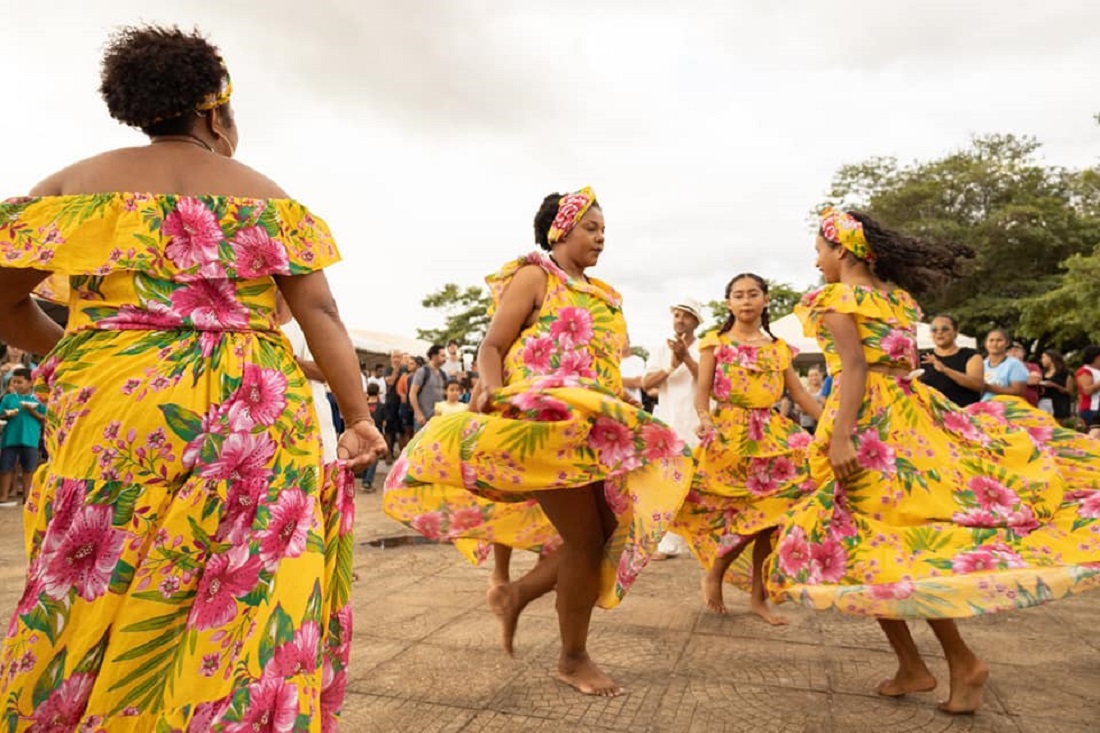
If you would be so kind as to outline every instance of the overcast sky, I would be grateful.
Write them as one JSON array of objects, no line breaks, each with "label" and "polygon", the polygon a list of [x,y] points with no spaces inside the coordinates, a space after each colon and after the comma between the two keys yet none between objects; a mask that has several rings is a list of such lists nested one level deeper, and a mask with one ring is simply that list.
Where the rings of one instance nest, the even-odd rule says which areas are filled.
[{"label": "overcast sky", "polygon": [[608,224],[607,247],[595,274],[621,289],[634,342],[650,346],[670,332],[669,304],[680,298],[719,299],[729,276],[747,270],[801,287],[816,282],[807,213],[821,200],[837,167],[879,155],[923,160],[964,146],[974,133],[1007,132],[1036,135],[1048,162],[1077,167],[1096,165],[1100,149],[1100,4],[1073,0],[933,0],[920,3],[849,0],[526,2],[451,0],[273,0],[259,1],[55,0],[47,4],[5,1],[0,60],[7,71],[0,127],[6,148],[0,178],[6,196],[20,194],[47,174],[81,157],[142,141],[138,133],[111,121],[97,95],[99,56],[111,27],[144,21],[198,25],[220,47],[233,75],[242,160],[265,173],[331,223],[345,259],[329,272],[348,326],[410,335],[439,319],[419,306],[422,296],[449,281],[470,285],[532,246],[531,218],[545,193],[592,185],[600,196]]}]

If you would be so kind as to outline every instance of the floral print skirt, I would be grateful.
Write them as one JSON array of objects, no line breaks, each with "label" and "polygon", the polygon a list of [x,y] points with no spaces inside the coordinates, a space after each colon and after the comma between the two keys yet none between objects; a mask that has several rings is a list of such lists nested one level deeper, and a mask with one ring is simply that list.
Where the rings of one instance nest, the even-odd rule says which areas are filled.
[{"label": "floral print skirt", "polygon": [[598,386],[594,380],[541,377],[509,385],[495,394],[491,414],[461,413],[432,419],[407,447],[387,479],[384,503],[386,513],[431,539],[455,542],[470,560],[484,559],[492,542],[542,552],[561,543],[558,534],[537,503],[536,493],[599,484],[618,524],[605,549],[599,603],[605,609],[617,605],[653,553],[687,494],[692,471],[690,453],[670,428]]},{"label": "floral print skirt", "polygon": [[[718,558],[740,549],[759,532],[782,525],[788,511],[807,497],[813,486],[809,476],[807,453],[812,437],[793,422],[769,408],[745,408],[724,404],[714,411],[715,434],[707,437],[695,451],[696,470],[687,499],[672,525],[672,531],[685,538],[703,567],[709,569]],[[746,552],[728,570],[724,579],[746,590],[751,586],[751,563]]]},{"label": "floral print skirt", "polygon": [[50,461],[37,472],[24,517],[29,565],[25,590],[10,621],[0,655],[0,731],[334,731],[345,688],[351,628],[350,581],[353,544],[354,484],[337,464],[324,471],[308,386],[279,333],[174,331],[85,331],[65,337],[41,368],[39,389],[49,408],[46,435]]},{"label": "floral print skirt", "polygon": [[843,385],[842,376],[829,399],[811,451],[811,472],[818,488],[809,500],[794,509],[782,529],[769,569],[769,590],[774,600],[794,600],[811,607],[895,619],[965,617],[1033,605],[1096,587],[1100,580],[1100,525],[1095,480],[1081,478],[1100,468],[1100,453],[1090,451],[1077,456],[1078,472],[1065,470],[1066,458],[1050,445],[1045,430],[1014,426],[984,413],[1003,411],[1000,407],[978,407],[976,413],[962,410],[926,385],[871,371],[853,437],[862,471],[851,481],[837,482],[828,463],[828,447]]}]

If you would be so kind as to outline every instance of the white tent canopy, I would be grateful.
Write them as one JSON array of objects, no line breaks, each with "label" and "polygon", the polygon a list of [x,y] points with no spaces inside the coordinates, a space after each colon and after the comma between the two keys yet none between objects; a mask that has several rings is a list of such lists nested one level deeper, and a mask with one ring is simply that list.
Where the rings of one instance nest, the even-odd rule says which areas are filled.
[{"label": "white tent canopy", "polygon": [[[803,335],[802,324],[794,314],[789,314],[771,324],[771,329],[775,336],[783,340],[796,349],[803,355],[820,355],[822,352],[814,338]],[[934,344],[931,336],[930,325],[925,323],[919,323],[917,329],[917,341],[918,349],[931,349]],[[957,345],[976,349],[976,340],[970,336],[959,334],[957,338]]]},{"label": "white tent canopy", "polygon": [[399,350],[417,356],[425,356],[431,344],[426,341],[393,334],[366,330],[353,329],[348,332],[356,350],[379,354],[387,355],[394,350]]}]

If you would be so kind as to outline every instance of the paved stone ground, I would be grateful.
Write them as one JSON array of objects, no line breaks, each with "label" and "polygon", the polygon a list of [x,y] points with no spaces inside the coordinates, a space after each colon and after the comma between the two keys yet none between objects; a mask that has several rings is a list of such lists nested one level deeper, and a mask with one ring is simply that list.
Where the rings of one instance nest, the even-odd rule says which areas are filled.
[{"label": "paved stone ground", "polygon": [[[370,544],[408,534],[381,514],[379,493],[359,497],[355,640],[348,698],[341,729],[355,733],[556,733],[591,731],[714,733],[974,731],[984,733],[1083,733],[1100,729],[1100,594],[965,622],[964,634],[993,670],[983,711],[972,717],[952,717],[935,711],[935,701],[946,692],[946,666],[927,627],[915,627],[916,638],[941,682],[941,691],[893,701],[873,695],[874,684],[893,673],[893,655],[873,621],[783,607],[792,624],[774,630],[748,615],[746,596],[730,588],[731,616],[723,619],[701,611],[698,590],[700,570],[693,559],[651,565],[619,609],[594,616],[591,646],[593,655],[630,693],[622,698],[598,699],[578,695],[548,676],[557,654],[557,635],[552,596],[532,605],[520,623],[515,660],[498,650],[498,626],[483,602],[489,571],[467,565],[450,546],[386,543],[387,550]],[[23,566],[19,512],[0,508],[0,616],[10,613],[21,593]],[[532,558],[516,556],[515,570],[528,568]]]}]

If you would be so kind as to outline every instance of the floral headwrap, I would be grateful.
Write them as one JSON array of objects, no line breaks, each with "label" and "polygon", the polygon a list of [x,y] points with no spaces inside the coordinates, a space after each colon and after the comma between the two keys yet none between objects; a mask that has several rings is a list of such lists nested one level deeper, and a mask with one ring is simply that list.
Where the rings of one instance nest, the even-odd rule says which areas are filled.
[{"label": "floral headwrap", "polygon": [[557,212],[548,234],[548,243],[553,244],[559,242],[572,230],[596,201],[596,196],[591,187],[585,187],[576,192],[564,195],[559,202]]},{"label": "floral headwrap", "polygon": [[870,262],[875,261],[875,256],[866,238],[862,223],[847,213],[832,207],[828,207],[819,213],[822,236],[827,240],[844,248],[854,254],[857,258]]},{"label": "floral headwrap", "polygon": [[208,94],[196,105],[195,110],[199,112],[207,111],[221,106],[227,103],[231,96],[233,89],[232,82],[228,72],[226,71],[219,91]]}]

